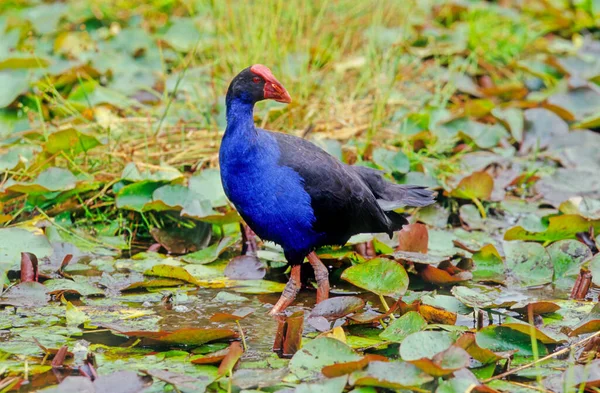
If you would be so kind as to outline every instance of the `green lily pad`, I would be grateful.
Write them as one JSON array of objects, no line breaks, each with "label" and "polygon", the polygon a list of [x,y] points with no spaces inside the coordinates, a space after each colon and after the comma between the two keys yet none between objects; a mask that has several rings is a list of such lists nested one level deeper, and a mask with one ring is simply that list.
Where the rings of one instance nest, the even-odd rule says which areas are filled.
[{"label": "green lily pad", "polygon": [[411,334],[423,330],[427,325],[427,323],[423,317],[418,313],[413,311],[409,311],[396,320],[393,320],[379,336],[384,339],[387,340],[400,343]]},{"label": "green lily pad", "polygon": [[407,291],[409,281],[408,276],[404,268],[398,263],[389,259],[379,258],[375,258],[364,263],[353,266],[344,271],[341,278],[351,283],[356,286],[382,296],[398,297],[403,295]]},{"label": "green lily pad", "polygon": [[412,387],[419,387],[424,384],[433,380],[433,378],[411,364],[404,362],[384,362],[376,361],[370,363],[365,371],[358,371],[351,374],[349,380],[350,384],[356,386],[371,386],[392,389],[409,389]]},{"label": "green lily pad", "polygon": [[400,173],[407,173],[410,169],[410,165],[409,161],[407,157],[403,152],[399,151],[395,152],[382,148],[378,148],[373,151],[373,161],[379,166],[387,172],[391,173],[395,172]]},{"label": "green lily pad", "polygon": [[40,259],[49,256],[53,253],[53,249],[46,236],[20,228],[0,228],[0,271],[11,269],[16,269],[19,265],[21,258],[21,251],[30,252]]},{"label": "green lily pad", "polygon": [[455,341],[453,334],[441,331],[420,331],[410,334],[405,338],[400,347],[400,356],[405,361],[412,361],[424,358],[432,359],[437,354],[450,348]]},{"label": "green lily pad", "polygon": [[592,257],[592,252],[586,245],[578,241],[568,239],[566,240],[561,240],[550,245],[547,249],[554,268],[554,277],[553,284],[560,288],[571,289],[578,275],[583,264]]},{"label": "green lily pad", "polygon": [[198,286],[198,280],[182,267],[163,264],[159,264],[154,266],[150,269],[145,271],[144,274],[150,276],[169,278],[181,280]]},{"label": "green lily pad", "polygon": [[440,377],[448,375],[458,370],[468,366],[470,359],[469,354],[462,348],[455,346],[450,346],[449,348],[437,354],[431,359],[425,357],[420,359],[410,361],[410,363],[416,366],[428,374],[436,377]]},{"label": "green lily pad", "polygon": [[555,241],[565,239],[575,239],[578,232],[587,232],[591,226],[596,231],[600,230],[600,220],[588,220],[578,215],[562,215],[549,218],[549,224],[545,231],[541,232],[534,232],[528,231],[519,226],[510,229],[505,233],[504,240]]},{"label": "green lily pad", "polygon": [[213,341],[236,338],[238,333],[230,329],[218,328],[184,328],[173,331],[123,331],[114,329],[108,326],[113,330],[120,334],[130,337],[134,337],[142,339],[150,344],[175,345],[193,345],[198,346]]},{"label": "green lily pad", "polygon": [[495,246],[491,244],[488,244],[472,255],[472,258],[474,265],[472,272],[474,281],[479,281],[503,283],[505,279],[504,271],[505,271],[504,263]]},{"label": "green lily pad", "polygon": [[356,361],[360,360],[362,357],[356,353],[348,346],[337,339],[329,338],[318,338],[308,343],[294,355],[289,364],[290,371],[295,374],[298,378],[303,379],[315,378],[321,375],[321,371],[323,367],[337,363],[343,362]]},{"label": "green lily pad", "polygon": [[124,187],[119,191],[116,197],[116,207],[122,209],[127,209],[142,212],[147,204],[153,202],[153,192],[163,186],[163,183],[154,181],[147,180],[131,184]]},{"label": "green lily pad", "polygon": [[41,195],[49,192],[64,191],[75,188],[78,179],[68,170],[63,168],[51,167],[40,173],[34,182],[30,183],[18,182],[20,183],[14,183],[6,188],[8,191],[24,193],[30,195]]},{"label": "green lily pad", "polygon": [[100,144],[100,141],[96,137],[85,134],[73,128],[69,128],[62,130],[50,134],[44,147],[45,151],[50,154],[54,154],[63,151],[68,152],[73,155],[76,155],[82,152],[86,152]]},{"label": "green lily pad", "polygon": [[[483,328],[476,333],[476,339],[477,345],[495,352],[513,351],[516,350],[519,356],[533,356],[532,341],[530,336],[519,331],[505,327],[493,325]],[[548,351],[544,344],[538,340],[537,345],[537,351],[540,356],[546,355]]]},{"label": "green lily pad", "polygon": [[227,199],[224,192],[221,181],[220,172],[215,169],[205,169],[193,175],[189,180],[189,189],[199,196],[203,200],[208,200],[214,208],[227,205]]},{"label": "green lily pad", "polygon": [[598,254],[592,258],[589,262],[589,268],[592,274],[592,281],[596,286],[600,286],[600,254]]},{"label": "green lily pad", "polygon": [[522,286],[533,286],[546,284],[552,282],[553,276],[553,266],[550,257],[542,245],[537,243],[516,241],[504,242],[504,249],[506,257],[505,261],[507,270],[507,275]]},{"label": "green lily pad", "polygon": [[11,287],[0,296],[0,305],[11,305],[15,307],[38,307],[47,303],[50,299],[47,288],[43,285],[37,282],[23,282]]},{"label": "green lily pad", "polygon": [[342,376],[340,377],[327,379],[323,380],[313,383],[308,384],[308,383],[299,384],[295,389],[295,393],[342,393],[346,385],[348,378],[347,376]]},{"label": "green lily pad", "polygon": [[82,296],[97,296],[104,295],[104,291],[96,287],[89,282],[87,277],[83,276],[74,276],[73,279],[53,279],[45,281],[44,284],[50,293],[68,292],[78,294]]},{"label": "green lily pad", "polygon": [[220,241],[210,246],[189,254],[185,255],[182,259],[188,263],[197,264],[207,264],[213,262],[229,247],[233,245],[236,241],[236,239],[229,237],[225,237]]},{"label": "green lily pad", "polygon": [[2,86],[2,93],[0,93],[0,108],[4,108],[8,106],[20,95],[26,92],[29,87],[29,79],[30,73],[26,70],[16,70],[12,71],[4,71],[0,72],[0,86]]}]

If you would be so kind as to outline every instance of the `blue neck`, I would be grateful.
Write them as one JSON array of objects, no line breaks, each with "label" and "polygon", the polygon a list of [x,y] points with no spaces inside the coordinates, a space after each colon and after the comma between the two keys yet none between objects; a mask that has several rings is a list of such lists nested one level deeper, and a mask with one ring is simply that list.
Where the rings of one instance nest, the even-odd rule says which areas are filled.
[{"label": "blue neck", "polygon": [[253,114],[254,104],[238,98],[226,99],[226,101],[226,115],[227,123],[226,134],[235,135],[238,137],[252,137],[256,135],[256,131],[254,123]]}]

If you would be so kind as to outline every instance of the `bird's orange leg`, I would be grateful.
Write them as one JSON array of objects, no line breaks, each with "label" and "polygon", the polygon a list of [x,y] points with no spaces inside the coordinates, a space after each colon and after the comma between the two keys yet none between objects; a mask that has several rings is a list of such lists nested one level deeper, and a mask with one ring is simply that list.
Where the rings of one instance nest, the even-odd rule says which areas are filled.
[{"label": "bird's orange leg", "polygon": [[317,296],[316,303],[319,303],[324,300],[328,299],[329,296],[330,286],[328,278],[328,270],[327,268],[318,257],[315,252],[311,252],[308,256],[309,262],[313,268],[318,287],[317,292]]},{"label": "bird's orange leg", "polygon": [[293,265],[291,268],[290,278],[283,291],[279,300],[271,310],[268,314],[273,315],[278,314],[282,312],[293,302],[297,295],[301,287],[301,265]]}]

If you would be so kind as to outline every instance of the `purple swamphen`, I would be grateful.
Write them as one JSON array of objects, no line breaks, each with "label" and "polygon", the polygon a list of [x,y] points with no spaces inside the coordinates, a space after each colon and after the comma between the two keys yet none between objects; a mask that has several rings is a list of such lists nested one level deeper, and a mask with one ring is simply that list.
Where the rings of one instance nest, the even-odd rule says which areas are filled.
[{"label": "purple swamphen", "polygon": [[433,204],[435,193],[421,186],[393,184],[384,179],[380,171],[365,167],[346,165],[309,141],[287,134],[259,129],[254,124],[253,109],[256,102],[267,99],[290,103],[291,96],[265,65],[256,64],[240,72],[231,82],[226,95],[226,107],[227,127],[221,143],[219,160],[223,186],[227,196],[253,231],[264,240],[272,241],[283,247],[285,257],[291,266],[291,276],[278,302],[271,310],[271,314],[279,313],[292,303],[300,288],[300,267],[306,257],[314,269],[318,286],[317,302],[327,299],[329,294],[328,270],[313,251],[317,248],[326,245],[344,245],[352,235],[363,233],[392,233],[408,223],[405,217],[392,210],[404,206],[420,207]]}]

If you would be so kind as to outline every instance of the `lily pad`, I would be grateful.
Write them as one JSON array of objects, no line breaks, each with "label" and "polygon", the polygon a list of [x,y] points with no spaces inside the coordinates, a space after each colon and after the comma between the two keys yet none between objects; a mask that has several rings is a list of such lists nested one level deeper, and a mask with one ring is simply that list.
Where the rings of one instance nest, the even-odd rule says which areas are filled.
[{"label": "lily pad", "polygon": [[355,372],[350,375],[349,383],[356,386],[371,386],[392,389],[409,389],[412,387],[418,387],[433,380],[433,378],[409,363],[403,362],[380,362],[377,361],[369,363],[367,370]]},{"label": "lily pad", "polygon": [[424,358],[431,359],[437,354],[446,350],[452,346],[455,340],[452,334],[448,332],[438,331],[420,331],[408,335],[403,341],[400,347],[400,356],[405,361],[412,361]]},{"label": "lily pad", "polygon": [[382,296],[398,297],[403,295],[406,291],[408,287],[408,276],[404,268],[398,263],[389,259],[379,258],[375,258],[364,263],[353,266],[344,271],[341,278],[351,283],[356,286]]},{"label": "lily pad", "polygon": [[393,320],[379,336],[384,339],[387,340],[400,343],[407,337],[413,333],[423,330],[427,325],[427,323],[423,317],[418,313],[413,311],[409,311],[396,320]]},{"label": "lily pad", "polygon": [[529,231],[520,226],[513,227],[506,232],[504,236],[504,240],[549,241],[556,241],[566,239],[575,239],[578,232],[585,232],[592,228],[596,231],[600,231],[600,220],[588,220],[578,215],[560,215],[549,218],[549,223],[545,231],[539,232],[535,232]]},{"label": "lily pad", "polygon": [[[516,351],[519,356],[533,356],[532,341],[530,335],[505,327],[496,325],[485,327],[476,333],[476,342],[478,346],[495,352]],[[548,352],[544,344],[539,341],[537,343],[537,350],[539,355],[544,357]]]},{"label": "lily pad", "polygon": [[323,367],[337,363],[361,360],[362,357],[354,352],[350,347],[336,339],[330,338],[318,338],[310,342],[294,355],[289,364],[290,371],[295,374],[298,378],[303,379],[314,378],[319,376]]},{"label": "lily pad", "polygon": [[540,244],[529,242],[513,241],[504,243],[504,249],[506,256],[505,262],[508,276],[521,285],[528,286],[542,285],[552,282],[553,276],[553,266],[550,257],[544,248]]},{"label": "lily pad", "polygon": [[494,186],[494,179],[486,172],[476,172],[463,178],[455,188],[450,192],[450,196],[462,199],[470,199],[489,200],[491,196]]}]

